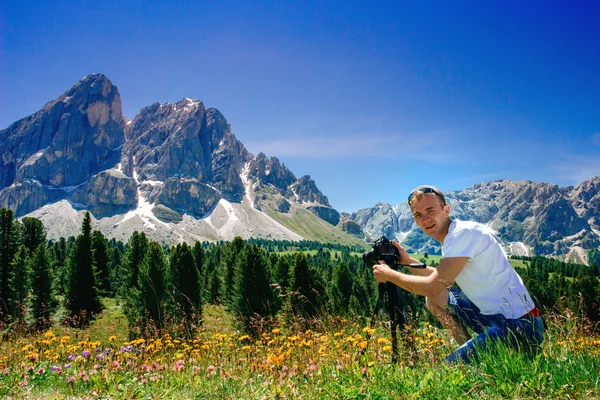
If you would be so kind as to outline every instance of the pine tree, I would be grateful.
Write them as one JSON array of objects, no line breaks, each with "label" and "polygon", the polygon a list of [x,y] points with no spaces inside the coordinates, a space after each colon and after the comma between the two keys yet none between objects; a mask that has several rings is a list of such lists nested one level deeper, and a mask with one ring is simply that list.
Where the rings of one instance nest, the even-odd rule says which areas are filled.
[{"label": "pine tree", "polygon": [[46,244],[46,232],[42,222],[39,219],[30,217],[25,217],[21,219],[21,243],[27,247],[31,256],[40,244]]},{"label": "pine tree", "polygon": [[9,280],[12,262],[19,245],[20,237],[20,231],[19,224],[14,220],[12,211],[8,209],[0,209],[0,321],[8,322],[8,317],[12,312],[9,301],[10,290],[9,287]]},{"label": "pine tree", "polygon": [[103,234],[99,231],[93,231],[91,245],[94,255],[97,277],[97,284],[101,294],[107,296],[110,292],[109,261],[109,257],[107,249],[107,242]]},{"label": "pine tree", "polygon": [[237,257],[241,254],[245,244],[241,237],[235,237],[233,241],[223,246],[220,263],[220,288],[219,293],[221,296],[222,303],[227,307],[231,306],[232,296],[232,292],[234,272],[234,267],[237,261]]},{"label": "pine tree", "polygon": [[347,314],[349,310],[350,299],[353,293],[353,279],[347,265],[343,262],[339,262],[334,269],[332,277],[332,284],[330,287],[330,298],[333,303],[333,311],[339,314]]},{"label": "pine tree", "polygon": [[205,264],[205,272],[206,276],[205,287],[205,291],[204,289],[205,296],[204,300],[211,304],[217,304],[219,295],[219,286],[220,282],[216,265],[217,265],[215,258],[211,255],[207,260]]},{"label": "pine tree", "polygon": [[114,296],[121,292],[122,287],[124,282],[123,277],[122,252],[118,246],[113,246],[110,250],[109,272],[109,276],[111,292],[111,296]]},{"label": "pine tree", "polygon": [[577,304],[580,308],[582,313],[592,322],[600,322],[600,316],[598,299],[600,299],[600,281],[589,272],[579,274],[573,282],[572,287],[572,292],[575,297],[573,303]]},{"label": "pine tree", "polygon": [[54,278],[52,268],[46,249],[45,243],[38,245],[30,259],[30,263],[32,292],[31,309],[36,329],[41,330],[47,329],[51,324],[51,316],[55,309],[57,303],[52,290]]},{"label": "pine tree", "polygon": [[179,309],[183,320],[185,333],[188,338],[192,336],[195,325],[201,323],[202,313],[202,303],[200,283],[200,277],[196,268],[190,247],[185,243],[181,243],[174,247],[171,252],[169,263],[173,295],[176,305]]},{"label": "pine tree", "polygon": [[307,318],[314,318],[320,310],[326,299],[323,297],[324,291],[324,286],[317,271],[308,265],[308,259],[304,253],[298,252],[295,256],[295,264],[292,269],[290,286],[291,294],[289,299],[292,310],[296,315]]},{"label": "pine tree", "polygon": [[68,268],[68,279],[67,279],[65,304],[73,323],[81,322],[83,324],[87,324],[94,316],[102,310],[102,304],[100,300],[98,289],[96,284],[94,266],[94,258],[91,245],[91,220],[90,213],[86,212],[82,226],[82,232],[76,239],[70,251],[67,262]]},{"label": "pine tree", "polygon": [[61,295],[65,295],[65,287],[67,279],[67,272],[66,261],[68,256],[67,243],[64,237],[62,237],[50,248],[51,254],[51,258],[53,266],[55,278],[55,284],[56,292]]},{"label": "pine tree", "polygon": [[246,246],[237,261],[234,274],[234,283],[232,295],[232,310],[247,332],[256,333],[255,328],[252,323],[255,318],[263,318],[268,316],[276,310],[272,310],[274,297],[268,276],[267,265],[267,260],[263,252],[255,244]]},{"label": "pine tree", "polygon": [[12,307],[12,321],[24,321],[28,295],[31,289],[31,274],[29,256],[29,250],[22,244],[13,258],[12,267],[10,272],[9,283],[10,291],[9,302]]},{"label": "pine tree", "polygon": [[199,287],[200,291],[200,298],[203,300],[205,297],[204,292],[206,289],[206,278],[203,263],[204,265],[204,260],[205,256],[204,251],[200,242],[196,241],[193,246],[192,251],[193,256],[195,265],[200,279],[200,283]]},{"label": "pine tree", "polygon": [[124,284],[124,288],[126,292],[131,288],[138,288],[138,278],[139,268],[142,262],[146,252],[148,244],[148,240],[145,234],[134,231],[127,244],[127,245],[123,261],[123,268],[125,273]]},{"label": "pine tree", "polygon": [[139,279],[141,314],[146,325],[150,327],[155,327],[160,331],[163,326],[163,316],[164,305],[167,298],[166,288],[168,285],[167,265],[164,253],[159,243],[155,242],[151,242],[146,256],[140,267],[139,275]]}]

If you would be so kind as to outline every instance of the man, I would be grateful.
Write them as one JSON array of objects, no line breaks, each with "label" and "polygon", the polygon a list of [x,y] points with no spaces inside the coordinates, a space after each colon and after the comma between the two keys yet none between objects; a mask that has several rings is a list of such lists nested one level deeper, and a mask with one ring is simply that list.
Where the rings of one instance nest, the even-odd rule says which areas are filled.
[{"label": "man", "polygon": [[[428,267],[424,269],[408,268],[414,275],[405,274],[392,269],[383,262],[373,266],[374,278],[380,283],[389,281],[403,289],[426,297],[427,307],[461,346],[445,359],[449,362],[470,362],[476,355],[476,349],[484,347],[492,341],[502,341],[518,348],[533,349],[542,344],[544,327],[541,317],[521,279],[509,262],[502,248],[488,228],[480,223],[450,219],[450,207],[441,191],[433,186],[420,186],[411,192],[408,201],[414,220],[423,232],[437,240],[442,246],[443,258],[437,268]],[[400,264],[419,262],[408,255],[404,248],[395,241],[393,243],[400,252]],[[477,336],[470,338],[467,327],[476,332]],[[461,290],[452,286],[456,282]]]}]

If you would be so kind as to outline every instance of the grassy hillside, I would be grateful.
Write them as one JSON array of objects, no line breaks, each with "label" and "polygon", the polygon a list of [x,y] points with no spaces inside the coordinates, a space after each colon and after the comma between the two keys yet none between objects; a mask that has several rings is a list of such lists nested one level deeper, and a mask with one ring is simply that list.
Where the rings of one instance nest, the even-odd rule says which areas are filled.
[{"label": "grassy hillside", "polygon": [[260,199],[259,203],[262,211],[286,227],[302,236],[306,239],[312,241],[350,245],[366,246],[363,241],[343,231],[318,217],[307,209],[295,204],[291,204],[289,212],[283,213],[277,211],[277,204],[283,198],[276,191],[266,188],[257,194]]}]

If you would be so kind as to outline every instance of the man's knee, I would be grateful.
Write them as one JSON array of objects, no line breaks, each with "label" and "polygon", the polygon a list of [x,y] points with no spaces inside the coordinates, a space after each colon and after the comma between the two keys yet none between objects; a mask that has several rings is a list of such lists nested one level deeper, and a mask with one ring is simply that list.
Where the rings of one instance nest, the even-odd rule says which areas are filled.
[{"label": "man's knee", "polygon": [[447,307],[448,301],[448,290],[444,290],[436,296],[427,296],[425,300],[426,300],[426,305],[427,309],[435,315],[441,311],[445,312]]}]

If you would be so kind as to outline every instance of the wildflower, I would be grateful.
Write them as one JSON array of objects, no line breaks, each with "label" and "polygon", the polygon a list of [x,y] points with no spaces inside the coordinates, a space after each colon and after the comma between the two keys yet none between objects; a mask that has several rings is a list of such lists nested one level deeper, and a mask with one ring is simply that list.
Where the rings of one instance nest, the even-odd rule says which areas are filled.
[{"label": "wildflower", "polygon": [[88,358],[90,356],[90,352],[86,350],[85,349],[82,353],[82,356],[86,358]]},{"label": "wildflower", "polygon": [[207,368],[207,372],[214,374],[215,372],[215,367],[213,365],[209,365]]},{"label": "wildflower", "polygon": [[109,342],[114,342],[116,339],[116,337],[117,336],[113,335],[109,337]]},{"label": "wildflower", "polygon": [[172,368],[173,371],[177,371],[179,372],[183,370],[184,368],[185,361],[180,359],[181,360],[178,360]]},{"label": "wildflower", "polygon": [[70,354],[67,358],[68,361],[73,361],[75,359],[75,355],[74,354]]},{"label": "wildflower", "polygon": [[71,383],[75,382],[76,378],[75,376],[69,376],[70,377],[67,377],[66,381],[68,382],[66,383]]},{"label": "wildflower", "polygon": [[281,332],[280,329],[276,328],[271,331],[271,332],[276,335],[280,333]]},{"label": "wildflower", "polygon": [[246,340],[250,338],[249,335],[244,335],[240,337],[239,336],[238,341],[242,341]]},{"label": "wildflower", "polygon": [[19,382],[19,386],[26,386],[28,384],[27,380],[24,380]]},{"label": "wildflower", "polygon": [[37,370],[36,374],[41,375],[45,373],[45,371],[43,367],[41,367]]},{"label": "wildflower", "polygon": [[100,361],[104,360],[104,353],[101,353],[96,356],[96,360],[100,360]]}]

